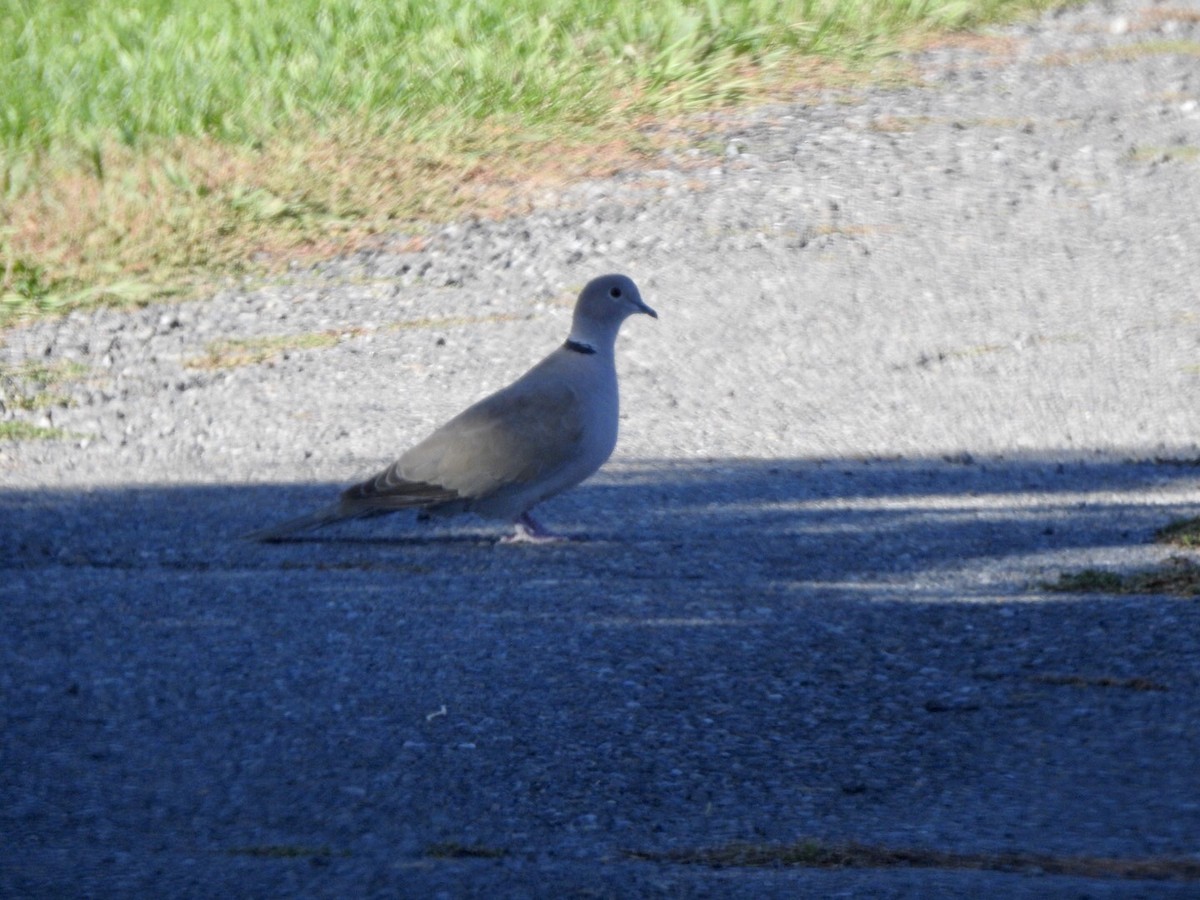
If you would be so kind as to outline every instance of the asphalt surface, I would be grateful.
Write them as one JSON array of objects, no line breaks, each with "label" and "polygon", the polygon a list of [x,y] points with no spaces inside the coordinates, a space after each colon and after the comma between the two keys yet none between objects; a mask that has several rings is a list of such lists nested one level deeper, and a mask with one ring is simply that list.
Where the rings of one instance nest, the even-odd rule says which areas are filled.
[{"label": "asphalt surface", "polygon": [[[1093,5],[923,54],[920,86],[831,92],[717,119],[697,151],[546,197],[533,215],[447,227],[414,252],[407,242],[186,304],[84,313],[3,334],[3,416],[65,430],[66,440],[0,443],[0,895],[17,897],[530,896],[1194,897],[1200,894],[1200,602],[1168,595],[1059,594],[1045,589],[1065,571],[1144,568],[1190,552],[1152,542],[1155,528],[1200,513],[1200,6],[1194,3]],[[597,478],[541,508],[541,519],[577,540],[549,547],[498,546],[503,528],[480,521],[422,524],[401,516],[343,525],[285,545],[249,545],[239,535],[322,504],[470,402],[513,378],[563,339],[575,290],[595,273],[628,272],[662,318],[630,320],[618,342],[623,432],[616,456]],[[921,866],[708,865],[703,851],[736,845],[767,850],[804,842],[913,850]],[[34,388],[11,373],[30,364],[75,367],[48,407],[19,401]],[[309,342],[249,362],[230,341],[283,336]]]}]

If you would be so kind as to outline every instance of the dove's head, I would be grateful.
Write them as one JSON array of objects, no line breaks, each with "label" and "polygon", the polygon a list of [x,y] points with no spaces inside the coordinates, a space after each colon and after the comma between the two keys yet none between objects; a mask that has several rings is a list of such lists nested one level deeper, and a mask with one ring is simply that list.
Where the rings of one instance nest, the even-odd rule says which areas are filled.
[{"label": "dove's head", "polygon": [[617,273],[598,277],[589,282],[580,293],[575,310],[571,335],[572,339],[591,345],[607,342],[612,343],[621,324],[628,316],[640,313],[656,318],[658,314],[644,302],[636,285],[629,277]]}]

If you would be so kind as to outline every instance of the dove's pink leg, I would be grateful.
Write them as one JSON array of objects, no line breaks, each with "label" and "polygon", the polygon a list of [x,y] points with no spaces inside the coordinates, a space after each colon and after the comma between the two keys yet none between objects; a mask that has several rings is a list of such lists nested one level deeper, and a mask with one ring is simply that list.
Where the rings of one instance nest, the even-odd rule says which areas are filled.
[{"label": "dove's pink leg", "polygon": [[527,511],[521,515],[514,524],[515,529],[513,534],[502,539],[501,543],[553,543],[563,541],[567,538],[554,534],[546,529],[532,517]]}]

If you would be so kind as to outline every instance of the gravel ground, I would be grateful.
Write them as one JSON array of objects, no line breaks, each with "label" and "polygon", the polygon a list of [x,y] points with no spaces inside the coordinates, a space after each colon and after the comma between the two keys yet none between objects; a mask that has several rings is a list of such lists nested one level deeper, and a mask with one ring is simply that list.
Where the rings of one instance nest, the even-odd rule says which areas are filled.
[{"label": "gravel ground", "polygon": [[[1200,3],[1091,5],[921,55],[923,86],[835,92],[718,119],[701,150],[546,198],[532,216],[446,227],[416,253],[386,248],[194,302],[72,315],[4,333],[0,364],[74,366],[59,404],[22,410],[17,380],[0,381],[6,417],[66,430],[71,439],[0,444],[0,692],[0,896],[544,896],[1197,897],[1200,880],[1097,877],[1031,864],[1004,873],[940,864],[925,868],[716,867],[636,858],[743,843],[763,847],[806,839],[961,853],[1200,861],[1200,602],[1166,596],[1059,595],[1042,587],[1065,569],[1147,567],[1180,552],[1149,541],[1157,526],[1200,513]],[[350,524],[279,547],[244,544],[238,534],[304,511],[381,465],[465,404],[511,379],[563,339],[577,287],[608,269],[629,272],[662,318],[629,321],[617,347],[624,402],[621,447],[601,476],[542,509],[547,524],[585,539],[552,548],[496,546],[497,526],[471,521],[426,527],[403,517]],[[217,342],[285,336],[324,344],[245,364],[206,365]]]}]

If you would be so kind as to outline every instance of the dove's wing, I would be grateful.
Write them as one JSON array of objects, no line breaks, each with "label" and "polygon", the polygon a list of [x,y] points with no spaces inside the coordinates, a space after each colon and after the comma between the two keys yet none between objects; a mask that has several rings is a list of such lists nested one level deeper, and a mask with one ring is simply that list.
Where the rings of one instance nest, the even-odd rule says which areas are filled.
[{"label": "dove's wing", "polygon": [[584,406],[577,390],[570,385],[535,378],[536,369],[521,381],[476,403],[408,451],[380,474],[346,491],[342,499],[381,508],[397,508],[485,498],[502,489],[547,479],[578,455],[585,431]]}]

